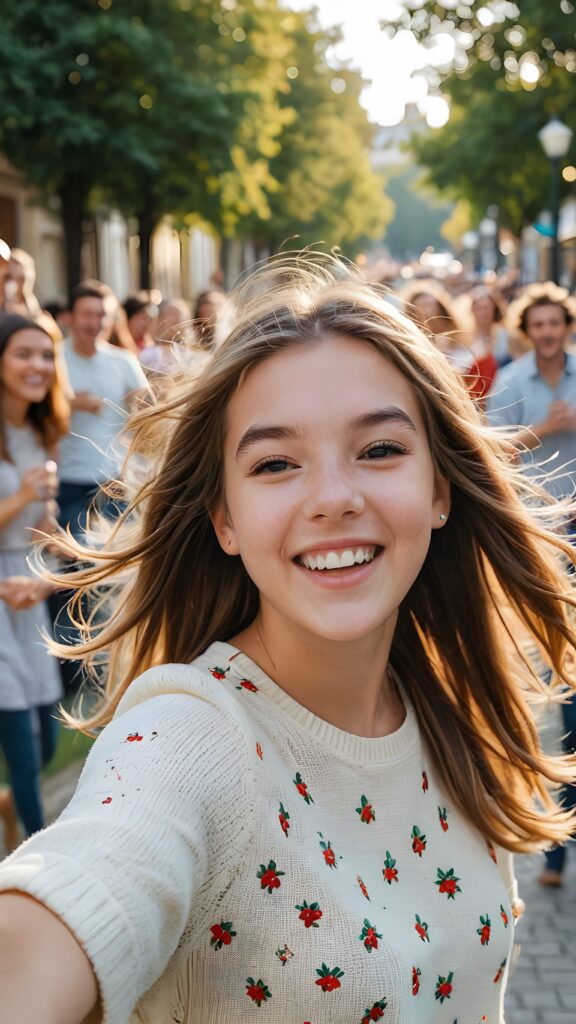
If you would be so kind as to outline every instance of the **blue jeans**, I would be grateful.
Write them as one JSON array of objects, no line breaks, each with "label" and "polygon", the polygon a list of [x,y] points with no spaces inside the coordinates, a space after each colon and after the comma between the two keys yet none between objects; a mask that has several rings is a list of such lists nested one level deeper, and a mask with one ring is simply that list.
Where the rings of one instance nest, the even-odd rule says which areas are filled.
[{"label": "blue jeans", "polygon": [[[574,753],[576,749],[576,696],[572,696],[570,702],[562,705],[562,711],[564,731],[563,746],[566,753]],[[566,855],[566,845],[556,847],[545,853],[546,865],[549,870],[562,872]],[[576,809],[576,785],[565,785],[562,791],[563,805],[565,809]]]},{"label": "blue jeans", "polygon": [[[0,710],[0,746],[7,761],[14,800],[18,814],[28,836],[42,828],[44,824],[40,793],[40,774],[41,766],[46,765],[54,754],[57,742],[58,726],[55,717],[56,709],[54,705],[44,705],[33,709],[13,711],[9,710]],[[39,726],[39,736],[36,731],[37,721]]]}]

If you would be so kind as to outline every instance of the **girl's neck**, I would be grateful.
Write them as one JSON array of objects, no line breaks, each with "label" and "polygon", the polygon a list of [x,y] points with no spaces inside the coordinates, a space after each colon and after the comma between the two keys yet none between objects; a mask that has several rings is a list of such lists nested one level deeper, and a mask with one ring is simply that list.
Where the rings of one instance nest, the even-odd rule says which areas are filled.
[{"label": "girl's neck", "polygon": [[261,612],[256,620],[244,631],[230,641],[256,663],[288,694],[318,717],[343,730],[363,737],[374,737],[387,735],[400,728],[405,716],[405,709],[388,670],[388,658],[396,621],[387,624],[380,633],[349,642],[339,642],[301,634],[286,627],[276,628],[272,617]]},{"label": "girl's neck", "polygon": [[30,407],[29,402],[17,398],[4,392],[2,399],[2,409],[4,420],[12,427],[20,428],[26,425],[28,413]]}]

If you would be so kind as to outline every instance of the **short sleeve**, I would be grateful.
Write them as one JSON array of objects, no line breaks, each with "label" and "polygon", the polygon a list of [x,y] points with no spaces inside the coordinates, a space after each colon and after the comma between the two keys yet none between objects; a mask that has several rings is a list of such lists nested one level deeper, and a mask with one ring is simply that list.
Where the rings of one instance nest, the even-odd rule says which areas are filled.
[{"label": "short sleeve", "polygon": [[[0,866],[0,890],[15,889],[32,895],[58,915],[75,935],[89,957],[100,986],[105,1024],[120,1024],[128,1019],[135,1004],[163,973],[184,938],[194,941],[195,898],[200,890],[231,876],[250,839],[251,815],[247,793],[249,762],[244,733],[229,714],[210,702],[194,695],[155,695],[113,719],[93,746],[72,801],[54,824],[31,838]],[[221,822],[240,821],[231,837]]]},{"label": "short sleeve", "polygon": [[134,391],[142,389],[149,390],[149,384],[143,369],[138,360],[135,356],[128,352],[123,354],[125,355],[125,372],[126,394],[129,394]]},{"label": "short sleeve", "polygon": [[486,400],[486,413],[491,426],[516,426],[523,425],[523,403],[512,384],[507,367],[497,374]]}]

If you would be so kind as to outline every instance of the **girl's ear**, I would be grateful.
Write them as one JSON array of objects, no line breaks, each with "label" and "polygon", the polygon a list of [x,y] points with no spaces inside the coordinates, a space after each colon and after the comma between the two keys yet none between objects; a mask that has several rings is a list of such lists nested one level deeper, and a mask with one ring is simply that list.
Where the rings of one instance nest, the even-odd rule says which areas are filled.
[{"label": "girl's ear", "polygon": [[449,481],[443,476],[437,475],[435,480],[433,501],[432,508],[432,529],[437,529],[445,526],[449,518],[451,507],[451,489]]},{"label": "girl's ear", "polygon": [[223,500],[210,514],[210,518],[218,541],[222,549],[226,554],[233,555],[238,555],[239,551],[234,530],[226,504]]}]

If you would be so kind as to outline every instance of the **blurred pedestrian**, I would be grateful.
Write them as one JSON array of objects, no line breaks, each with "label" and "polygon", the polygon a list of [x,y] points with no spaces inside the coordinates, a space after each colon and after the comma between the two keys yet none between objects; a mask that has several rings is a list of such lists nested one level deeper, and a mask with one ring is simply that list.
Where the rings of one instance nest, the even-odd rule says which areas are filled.
[{"label": "blurred pedestrian", "polygon": [[566,350],[574,317],[573,305],[566,291],[550,283],[529,286],[509,310],[511,327],[522,333],[532,347],[527,353],[501,369],[497,375],[488,399],[488,415],[493,425],[520,428],[516,440],[522,461],[530,474],[540,476],[544,487],[556,497],[573,497],[576,492],[576,356]]},{"label": "blurred pedestrian", "polygon": [[126,316],[127,326],[138,352],[154,344],[153,333],[158,313],[158,308],[152,301],[148,292],[142,291],[127,297],[122,304]]},{"label": "blurred pedestrian", "polygon": [[226,295],[221,289],[212,289],[201,292],[197,297],[193,314],[195,332],[199,345],[209,350],[213,348],[216,336],[219,318],[226,300]]},{"label": "blurred pedestrian", "polygon": [[[503,368],[496,377],[488,403],[488,412],[492,425],[518,427],[515,442],[527,471],[538,476],[543,486],[555,497],[574,499],[576,492],[576,356],[566,350],[574,318],[574,308],[565,291],[550,283],[529,287],[512,308],[512,323],[532,344],[533,350]],[[566,851],[565,846],[557,846],[545,854],[546,867],[540,878],[542,885],[559,887],[562,883]],[[567,754],[576,752],[576,700],[571,696],[569,702],[561,706],[565,731],[563,742]],[[563,791],[564,805],[568,808],[576,808],[576,785],[566,785]],[[572,518],[565,526],[569,535],[576,543],[576,524]]]},{"label": "blurred pedestrian", "polygon": [[[69,335],[64,342],[64,356],[73,393],[71,430],[62,442],[60,454],[60,522],[64,527],[69,526],[73,534],[78,535],[85,529],[87,510],[99,491],[100,486],[116,478],[123,460],[122,446],[119,440],[132,401],[139,392],[148,388],[145,376],[135,356],[103,340],[112,294],[110,288],[97,281],[90,280],[80,283],[71,293],[69,307]],[[112,503],[102,498],[101,510],[112,513]]]},{"label": "blurred pedestrian", "polygon": [[0,238],[0,319],[5,313],[5,295],[4,284],[9,265],[11,252],[10,248],[4,239]]},{"label": "blurred pedestrian", "polygon": [[33,257],[23,250],[15,248],[11,250],[9,262],[4,278],[4,307],[6,312],[15,313],[35,319],[41,315],[41,306],[34,292],[36,277],[36,266]]},{"label": "blurred pedestrian", "polygon": [[[57,661],[47,654],[39,631],[49,628],[49,619],[44,602],[53,587],[31,574],[27,560],[36,530],[51,534],[56,527],[54,500],[57,490],[56,461],[59,443],[69,426],[69,407],[59,383],[54,341],[37,323],[12,313],[0,321],[0,746],[8,764],[15,806],[27,835],[43,827],[39,782],[40,767],[51,759],[56,746],[56,703],[62,692]],[[7,792],[0,794],[0,811],[6,826],[5,842],[9,849],[17,842],[15,819]]]},{"label": "blurred pedestrian", "polygon": [[82,555],[91,566],[75,576],[80,589],[118,584],[112,616],[81,649],[86,658],[112,657],[102,703],[82,725],[100,730],[74,797],[61,819],[0,867],[0,974],[5,1022],[36,1019],[47,1004],[53,1019],[78,1024],[99,1004],[109,1021],[319,1021],[500,1021],[518,904],[511,854],[566,836],[570,829],[548,792],[548,782],[574,778],[573,767],[539,750],[529,699],[541,696],[537,684],[522,686],[508,661],[496,587],[506,592],[532,637],[545,635],[547,658],[557,675],[573,685],[566,649],[574,643],[564,579],[549,551],[575,555],[539,512],[522,504],[506,445],[486,427],[461,380],[427,336],[342,262],[310,253],[271,262],[245,281],[235,298],[236,322],[199,377],[167,408],[145,411],[135,422],[136,439],[155,422],[159,458],[106,547]]},{"label": "blurred pedestrian", "polygon": [[459,318],[450,295],[438,282],[431,280],[417,281],[403,290],[402,295],[405,305],[405,312],[425,330],[429,332],[438,348],[446,355],[452,365],[463,374],[470,373],[474,364],[474,356],[470,348],[471,338]]},{"label": "blurred pedestrian", "polygon": [[154,337],[154,344],[142,350],[140,354],[140,361],[145,370],[157,373],[163,373],[183,362],[186,346],[194,343],[196,339],[196,334],[193,327],[191,309],[189,304],[182,298],[174,298],[163,302],[159,305]]}]

